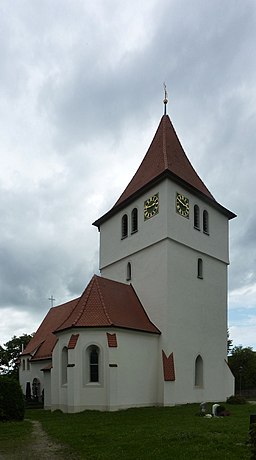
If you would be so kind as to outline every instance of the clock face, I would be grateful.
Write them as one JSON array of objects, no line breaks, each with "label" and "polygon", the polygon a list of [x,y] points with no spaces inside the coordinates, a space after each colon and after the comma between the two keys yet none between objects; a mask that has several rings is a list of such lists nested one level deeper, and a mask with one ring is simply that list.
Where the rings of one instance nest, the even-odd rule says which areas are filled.
[{"label": "clock face", "polygon": [[180,215],[184,217],[189,218],[189,199],[183,195],[178,193],[176,195],[176,210]]},{"label": "clock face", "polygon": [[146,220],[152,217],[159,212],[159,198],[158,193],[149,198],[144,202],[144,220]]}]

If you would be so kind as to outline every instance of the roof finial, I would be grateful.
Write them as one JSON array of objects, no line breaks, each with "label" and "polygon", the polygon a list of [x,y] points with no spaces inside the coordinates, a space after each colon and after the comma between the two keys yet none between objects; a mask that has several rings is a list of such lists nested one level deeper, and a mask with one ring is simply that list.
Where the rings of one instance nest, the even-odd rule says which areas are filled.
[{"label": "roof finial", "polygon": [[166,106],[168,102],[168,97],[167,88],[165,82],[163,83],[164,89],[164,101],[163,99],[164,107],[164,115],[166,115]]}]

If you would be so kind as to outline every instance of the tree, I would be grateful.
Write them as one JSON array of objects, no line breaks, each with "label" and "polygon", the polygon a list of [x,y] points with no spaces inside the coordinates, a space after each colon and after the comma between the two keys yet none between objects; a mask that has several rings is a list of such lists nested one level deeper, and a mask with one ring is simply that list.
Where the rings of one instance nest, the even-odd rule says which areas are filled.
[{"label": "tree", "polygon": [[231,339],[230,338],[229,330],[227,330],[227,354],[229,355],[231,353],[233,345],[233,340]]},{"label": "tree", "polygon": [[5,375],[12,377],[18,378],[18,362],[19,356],[22,351],[30,341],[34,334],[28,335],[29,334],[24,334],[19,337],[13,336],[13,338],[7,342],[2,346],[0,344],[0,374]]},{"label": "tree", "polygon": [[235,346],[232,350],[228,360],[229,365],[234,375],[235,379],[235,391],[239,394],[241,390],[245,390],[249,389],[256,388],[256,354],[251,347],[247,347],[243,348],[242,346]]}]

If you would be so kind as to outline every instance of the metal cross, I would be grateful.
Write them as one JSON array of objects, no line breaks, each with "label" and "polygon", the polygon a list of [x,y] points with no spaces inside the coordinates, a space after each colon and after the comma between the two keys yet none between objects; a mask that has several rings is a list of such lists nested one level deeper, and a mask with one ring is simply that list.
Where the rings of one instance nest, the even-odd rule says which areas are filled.
[{"label": "metal cross", "polygon": [[47,299],[51,302],[51,307],[53,307],[53,302],[56,300],[52,297],[54,296],[52,294],[50,298]]}]

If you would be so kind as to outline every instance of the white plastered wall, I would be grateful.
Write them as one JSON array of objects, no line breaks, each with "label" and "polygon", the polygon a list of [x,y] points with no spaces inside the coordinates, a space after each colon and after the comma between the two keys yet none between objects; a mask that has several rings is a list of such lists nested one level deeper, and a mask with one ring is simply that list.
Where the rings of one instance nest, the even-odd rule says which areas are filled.
[{"label": "white plastered wall", "polygon": [[[228,247],[228,218],[216,209],[170,181],[167,180],[148,192],[131,205],[102,225],[101,232],[100,266],[102,276],[124,282],[131,282],[150,318],[162,332],[161,345],[167,355],[174,351],[176,378],[176,382],[165,382],[163,400],[165,404],[199,401],[203,399],[223,400],[233,392],[233,378],[225,362],[227,347],[227,266],[229,262]],[[126,212],[129,218],[134,207],[138,208],[138,231],[121,241],[121,217]],[[145,222],[143,216],[143,206],[146,199],[155,193],[159,193],[159,213]],[[176,212],[175,201],[177,191],[190,199],[190,218],[186,219]],[[194,382],[195,369],[194,368],[195,360],[198,354],[202,356],[204,367],[204,382],[202,387],[195,387]],[[194,228],[193,210],[195,204],[200,207],[201,231]],[[204,209],[209,213],[209,235],[203,233],[202,224]],[[199,257],[203,262],[203,279],[197,278],[197,263]],[[133,270],[131,280],[126,281],[126,268],[129,261]]]},{"label": "white plastered wall", "polygon": [[[159,388],[158,381],[159,369],[162,365],[159,352],[159,339],[158,335],[118,329],[114,330],[81,329],[74,332],[80,334],[75,349],[69,351],[68,379],[65,385],[61,385],[61,350],[67,345],[72,331],[60,334],[58,342],[54,350],[53,368],[51,374],[51,391],[52,397],[51,410],[60,409],[66,412],[78,412],[86,409],[113,410],[135,406],[145,406],[159,404]],[[93,344],[97,345],[100,349],[100,376],[99,383],[88,383],[88,368],[86,364],[86,349]],[[118,348],[108,348],[106,332],[117,333]]]}]

